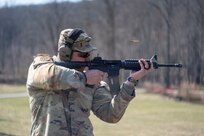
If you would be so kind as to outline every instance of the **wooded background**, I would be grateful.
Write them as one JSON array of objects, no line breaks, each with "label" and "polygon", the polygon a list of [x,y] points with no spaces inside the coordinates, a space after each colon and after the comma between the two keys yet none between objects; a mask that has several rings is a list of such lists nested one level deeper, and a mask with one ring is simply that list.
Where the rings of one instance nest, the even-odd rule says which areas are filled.
[{"label": "wooded background", "polygon": [[[25,83],[27,76],[27,70],[33,59],[33,56],[39,53],[46,53],[52,55],[57,54],[57,44],[60,31],[67,28],[81,28],[87,32],[92,38],[92,42],[98,49],[99,54],[106,59],[119,59],[142,58],[151,58],[152,55],[157,54],[159,62],[168,63],[173,63],[178,62],[183,64],[183,69],[173,69],[163,68],[154,72],[144,79],[154,82],[159,82],[167,86],[174,85],[179,85],[183,82],[194,83],[200,85],[204,85],[204,56],[203,52],[204,34],[204,0],[91,0],[85,0],[76,3],[66,2],[59,2],[51,0],[51,3],[42,5],[18,6],[5,6],[0,8],[0,83]],[[125,78],[127,73],[122,72],[122,77]],[[139,43],[130,42],[132,40],[139,40]]]}]

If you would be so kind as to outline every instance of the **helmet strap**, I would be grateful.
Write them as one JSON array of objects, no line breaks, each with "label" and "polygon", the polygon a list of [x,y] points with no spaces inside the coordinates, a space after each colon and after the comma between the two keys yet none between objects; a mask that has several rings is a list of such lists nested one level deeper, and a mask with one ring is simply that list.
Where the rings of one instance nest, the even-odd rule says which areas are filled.
[{"label": "helmet strap", "polygon": [[70,36],[68,36],[69,40],[68,39],[65,45],[69,47],[71,50],[72,48],[74,43],[80,35],[81,34],[85,32],[80,29],[76,28],[77,29],[72,30]]},{"label": "helmet strap", "polygon": [[70,36],[67,37],[71,40],[65,40],[68,42],[64,43],[66,44],[64,45],[69,47],[71,51],[70,56],[70,60],[71,60],[73,52],[72,49],[74,43],[80,35],[81,34],[85,32],[80,29],[76,28],[77,29],[73,29],[71,32]]}]

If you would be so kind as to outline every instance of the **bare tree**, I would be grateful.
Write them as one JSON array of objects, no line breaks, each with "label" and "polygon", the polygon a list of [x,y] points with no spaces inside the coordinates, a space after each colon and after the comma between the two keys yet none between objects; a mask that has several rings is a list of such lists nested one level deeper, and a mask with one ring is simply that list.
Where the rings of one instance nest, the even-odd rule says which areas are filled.
[{"label": "bare tree", "polygon": [[[156,81],[163,82],[168,86],[172,83],[180,83],[180,80],[188,81],[203,85],[204,81],[204,64],[202,63],[204,59],[203,51],[204,21],[204,2],[201,0],[188,0],[184,1],[170,0],[128,0],[103,0],[99,1],[95,0],[90,1],[84,0],[78,3],[65,2],[61,3],[56,0],[51,0],[52,3],[34,6],[26,6],[6,7],[0,8],[0,67],[1,79],[6,77],[21,78],[25,78],[28,66],[32,60],[32,56],[38,53],[44,53],[55,54],[57,50],[57,43],[60,31],[66,28],[80,27],[84,29],[93,37],[93,41],[99,50],[104,53],[104,57],[111,59],[135,58],[142,57],[149,58],[152,54],[157,53],[160,61],[167,63],[181,61],[185,67],[179,71],[166,69],[158,70],[154,76]],[[139,46],[131,46],[130,39],[140,40]],[[150,76],[145,79],[151,80]],[[23,60],[22,62],[18,60]]]},{"label": "bare tree", "polygon": [[105,29],[106,33],[107,44],[108,48],[107,52],[109,57],[111,58],[115,58],[116,52],[116,44],[115,37],[116,39],[115,34],[115,14],[116,4],[116,0],[102,0],[105,5],[106,16],[105,17],[105,21],[107,24],[104,29]]},{"label": "bare tree", "polygon": [[63,11],[63,5],[62,5],[55,0],[54,1],[46,6],[47,7],[42,9],[44,10],[41,10],[41,15],[36,16],[36,20],[38,23],[41,29],[41,31],[45,34],[41,34],[41,41],[46,48],[50,49],[51,46],[51,54],[56,54],[57,52],[57,43],[59,36],[60,31],[63,29],[64,25],[65,13],[67,13]]},{"label": "bare tree", "polygon": [[[156,3],[155,3],[151,1],[149,3],[157,9],[164,20],[166,25],[166,62],[169,63],[170,61],[170,57],[171,47],[170,49],[171,43],[171,37],[172,29],[173,25],[172,27],[173,15],[173,7],[174,1],[170,0],[164,0],[160,1]],[[168,68],[166,68],[165,82],[167,87],[171,86],[170,85],[170,69]]]},{"label": "bare tree", "polygon": [[[188,49],[190,55],[188,60],[191,60],[188,67],[188,75],[190,76],[190,80],[196,81],[194,82],[197,84],[203,84],[204,82],[203,80],[202,82],[202,71],[203,47],[204,41],[203,43],[204,33],[204,2],[201,0],[197,0],[193,1],[188,1],[187,5],[186,3],[186,8],[188,8],[189,15],[187,19],[190,17],[194,19],[190,20],[191,23],[188,34],[189,47],[189,51]],[[195,67],[190,67],[193,65]]]}]

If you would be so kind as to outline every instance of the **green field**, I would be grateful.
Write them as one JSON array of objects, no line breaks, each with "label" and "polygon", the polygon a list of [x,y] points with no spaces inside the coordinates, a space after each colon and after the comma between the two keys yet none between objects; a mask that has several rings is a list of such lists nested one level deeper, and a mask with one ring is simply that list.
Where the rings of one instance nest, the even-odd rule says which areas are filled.
[{"label": "green field", "polygon": [[[126,135],[131,136],[203,136],[204,132],[204,106],[202,105],[183,102],[177,102],[171,99],[157,95],[153,94],[148,94],[141,91],[137,96],[130,104],[124,116],[120,122],[116,124],[111,124],[105,123],[101,121],[92,114],[91,119],[93,123],[94,128],[94,132],[96,136],[105,136],[109,135],[114,136],[122,136]],[[30,115],[28,101],[28,97],[22,98],[0,99],[0,136],[1,133],[20,136],[25,136],[29,135],[30,123]],[[22,90],[22,86],[16,86],[16,90]],[[3,92],[5,93],[5,89]],[[1,94],[1,88],[0,91]]]}]

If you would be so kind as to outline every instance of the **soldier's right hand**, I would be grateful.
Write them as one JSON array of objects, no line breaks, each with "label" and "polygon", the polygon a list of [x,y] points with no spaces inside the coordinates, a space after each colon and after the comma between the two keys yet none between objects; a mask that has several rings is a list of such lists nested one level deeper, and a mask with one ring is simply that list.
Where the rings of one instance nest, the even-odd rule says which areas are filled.
[{"label": "soldier's right hand", "polygon": [[85,73],[87,80],[87,84],[90,85],[99,85],[102,80],[103,80],[104,76],[104,72],[103,72],[99,70],[88,70],[88,69],[83,72]]}]

